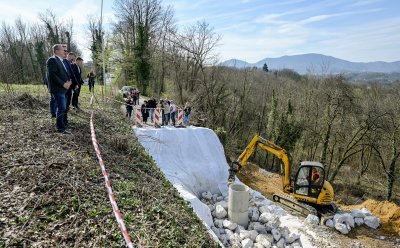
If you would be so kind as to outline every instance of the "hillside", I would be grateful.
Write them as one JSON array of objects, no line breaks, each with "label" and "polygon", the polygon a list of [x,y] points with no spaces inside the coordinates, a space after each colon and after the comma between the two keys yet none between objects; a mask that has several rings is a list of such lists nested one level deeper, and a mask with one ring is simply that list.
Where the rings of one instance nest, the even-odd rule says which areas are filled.
[{"label": "hillside", "polygon": [[[85,86],[81,99],[82,111],[71,110],[70,120],[73,124],[72,135],[58,134],[54,129],[54,123],[47,113],[48,95],[44,86],[12,86],[13,91],[5,92],[4,85],[0,85],[0,210],[0,247],[124,247],[125,243],[113,214],[99,164],[95,155],[90,135],[88,102],[89,94]],[[118,110],[118,106],[110,103],[95,106],[94,123],[99,144],[114,194],[133,243],[145,247],[214,247],[215,243],[210,237],[202,224],[172,186],[133,136],[130,127]],[[18,92],[31,92],[24,94]]]},{"label": "hillside", "polygon": [[364,62],[352,62],[330,56],[319,54],[309,53],[311,54],[305,54],[289,56],[284,56],[276,58],[266,58],[254,63],[249,63],[245,61],[234,59],[232,59],[222,62],[221,65],[239,68],[250,67],[255,67],[262,68],[265,62],[270,70],[291,69],[301,74],[304,74],[309,72],[317,74],[326,73],[348,73],[352,72],[363,73],[369,72],[382,73],[387,73],[400,72],[400,61],[392,62],[384,62],[380,61],[363,63]]}]

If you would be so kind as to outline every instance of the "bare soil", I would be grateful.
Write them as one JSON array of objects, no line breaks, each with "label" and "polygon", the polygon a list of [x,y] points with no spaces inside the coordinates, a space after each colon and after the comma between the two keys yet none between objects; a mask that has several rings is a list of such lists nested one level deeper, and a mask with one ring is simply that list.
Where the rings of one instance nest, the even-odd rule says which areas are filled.
[{"label": "bare soil", "polygon": [[[376,216],[380,218],[382,226],[376,230],[365,226],[355,228],[347,236],[321,226],[321,238],[325,235],[340,247],[354,247],[377,248],[375,247],[385,248],[400,247],[400,235],[399,231],[400,225],[400,207],[392,202],[380,201],[370,199],[358,205],[348,205],[338,204],[342,210],[350,210],[356,208],[361,208],[365,207],[371,211]],[[260,192],[269,199],[272,199],[272,195],[277,192],[282,192],[282,186],[281,178],[278,174],[269,172],[261,169],[256,165],[249,162],[246,167],[242,168],[237,175],[241,181],[250,187]]]}]

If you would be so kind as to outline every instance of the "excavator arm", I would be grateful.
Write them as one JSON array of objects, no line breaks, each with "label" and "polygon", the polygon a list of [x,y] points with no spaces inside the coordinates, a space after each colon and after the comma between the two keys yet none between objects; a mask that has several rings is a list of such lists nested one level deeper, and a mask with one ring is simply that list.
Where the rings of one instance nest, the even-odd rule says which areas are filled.
[{"label": "excavator arm", "polygon": [[290,167],[289,158],[286,150],[263,138],[256,134],[236,161],[235,161],[230,165],[228,182],[231,183],[235,180],[235,175],[242,167],[246,166],[247,161],[257,148],[258,147],[271,153],[279,159],[282,163],[284,167],[282,171],[282,183],[284,192],[291,192],[292,188],[290,180]]}]

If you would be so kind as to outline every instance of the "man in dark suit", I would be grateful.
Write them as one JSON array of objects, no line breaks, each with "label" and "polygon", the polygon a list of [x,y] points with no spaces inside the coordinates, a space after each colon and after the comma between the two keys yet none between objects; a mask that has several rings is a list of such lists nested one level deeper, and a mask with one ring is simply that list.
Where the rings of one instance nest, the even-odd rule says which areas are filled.
[{"label": "man in dark suit", "polygon": [[73,91],[78,84],[77,80],[72,70],[70,59],[75,57],[75,56],[72,52],[70,57],[66,48],[64,51],[64,52],[65,52],[64,55],[63,63],[71,80],[72,80],[72,83],[70,87],[67,91],[66,96],[67,100],[66,104],[66,108],[64,118],[65,125],[67,126],[69,125],[68,120],[68,115],[70,104],[71,104],[72,94]]},{"label": "man in dark suit", "polygon": [[82,72],[83,60],[82,58],[78,56],[75,61],[71,65],[73,72],[78,82],[78,84],[75,88],[73,93],[72,102],[72,106],[78,109],[79,109],[79,104],[78,99],[82,85],[84,84],[84,82],[82,78]]},{"label": "man in dark suit", "polygon": [[48,87],[49,91],[52,95],[55,100],[57,108],[56,117],[56,127],[58,132],[64,133],[68,133],[65,129],[65,123],[64,121],[66,105],[66,92],[70,87],[72,83],[71,78],[68,74],[66,69],[63,63],[63,59],[65,55],[64,47],[60,44],[53,45],[53,56],[48,59],[46,63],[48,79]]}]

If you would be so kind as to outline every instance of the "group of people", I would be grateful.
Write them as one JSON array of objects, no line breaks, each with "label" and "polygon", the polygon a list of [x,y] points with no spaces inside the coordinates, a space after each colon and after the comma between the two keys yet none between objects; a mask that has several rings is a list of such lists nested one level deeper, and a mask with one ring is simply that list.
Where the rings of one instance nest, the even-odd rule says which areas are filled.
[{"label": "group of people", "polygon": [[84,83],[82,79],[82,72],[83,60],[80,56],[76,57],[74,53],[67,50],[67,46],[62,44],[57,44],[53,46],[53,55],[46,61],[46,75],[44,81],[47,85],[49,91],[51,95],[50,100],[50,110],[51,116],[56,118],[56,128],[59,133],[71,133],[65,129],[72,126],[68,122],[67,114],[68,114],[71,103],[74,108],[79,108],[79,96],[81,88]]},{"label": "group of people", "polygon": [[[52,118],[56,118],[56,130],[61,133],[69,134],[70,132],[65,129],[73,127],[68,122],[68,114],[71,104],[73,108],[80,109],[79,98],[82,86],[84,82],[82,78],[83,64],[83,60],[80,56],[76,57],[75,53],[68,51],[67,46],[63,44],[56,44],[52,47],[53,55],[46,61],[46,74],[44,78],[44,82],[47,86],[50,93],[50,113]],[[95,79],[96,75],[92,69],[87,75],[90,92],[94,90]]]},{"label": "group of people", "polygon": [[[162,126],[172,124],[172,126],[176,126],[177,109],[177,105],[175,104],[173,100],[161,99],[158,104],[156,99],[153,95],[149,100],[144,100],[144,102],[141,106],[141,111],[143,122],[147,123],[149,116],[151,123],[154,123],[154,112],[157,107],[161,108]],[[130,119],[132,114],[133,106],[138,104],[134,103],[133,98],[129,96],[125,99],[126,107],[126,116]],[[190,125],[190,121],[191,107],[187,101],[183,110],[184,112],[184,118],[183,123],[186,127]],[[139,96],[137,101],[139,103]]]}]

